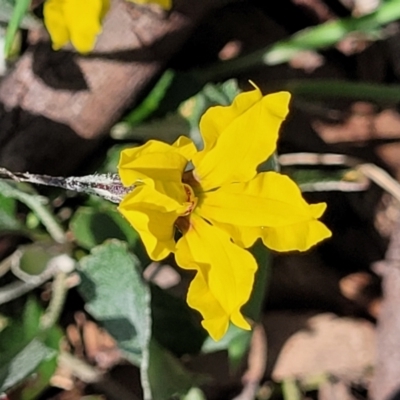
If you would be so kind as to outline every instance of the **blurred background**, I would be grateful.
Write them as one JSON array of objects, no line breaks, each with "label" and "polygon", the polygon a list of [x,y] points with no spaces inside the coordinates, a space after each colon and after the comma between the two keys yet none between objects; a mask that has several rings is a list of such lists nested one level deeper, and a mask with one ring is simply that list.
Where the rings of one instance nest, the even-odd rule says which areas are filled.
[{"label": "blurred background", "polygon": [[[122,0],[112,0],[93,50],[81,55],[70,43],[55,52],[43,22],[43,1],[0,0],[0,74],[0,166],[3,179],[0,183],[0,387],[4,399],[177,399],[392,400],[400,398],[400,271],[399,180],[400,176],[400,0],[230,0],[174,1],[169,11],[154,4],[136,4]],[[265,250],[256,256],[261,270],[254,309],[257,316],[252,334],[231,330],[221,342],[214,343],[201,328],[198,316],[185,305],[185,295],[191,275],[178,269],[172,257],[156,264],[147,258],[138,236],[111,203],[92,195],[97,187],[110,185],[106,174],[116,174],[120,150],[157,139],[171,143],[180,135],[186,135],[202,147],[198,124],[201,116],[210,105],[229,105],[238,92],[251,89],[251,80],[266,94],[287,89],[292,95],[289,115],[281,130],[277,152],[267,164],[295,179],[309,203],[324,201],[329,205],[323,219],[334,236],[306,253],[276,254]],[[13,181],[13,172],[58,176],[61,189]],[[80,177],[96,173],[101,174],[85,183],[73,178],[68,187],[61,177]]]}]

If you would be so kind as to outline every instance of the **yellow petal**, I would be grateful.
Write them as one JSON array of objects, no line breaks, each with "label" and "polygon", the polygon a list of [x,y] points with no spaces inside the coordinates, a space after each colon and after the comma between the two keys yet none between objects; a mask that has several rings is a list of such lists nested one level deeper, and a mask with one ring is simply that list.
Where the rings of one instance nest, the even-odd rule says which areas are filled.
[{"label": "yellow petal", "polygon": [[190,217],[190,228],[177,243],[176,250],[176,258],[178,265],[184,268],[194,269],[198,271],[188,293],[188,304],[199,311],[203,317],[203,325],[215,340],[220,339],[227,330],[229,320],[243,329],[251,328],[239,310],[248,301],[253,287],[254,276],[257,266],[253,256],[249,252],[234,244],[226,233],[211,225],[193,212]]},{"label": "yellow petal", "polygon": [[261,235],[260,227],[239,226],[226,223],[222,223],[218,221],[212,220],[210,219],[215,226],[226,232],[235,243],[241,247],[248,248],[252,246],[255,242]]},{"label": "yellow petal", "polygon": [[215,225],[227,232],[236,243],[244,247],[250,247],[258,237],[262,237],[265,244],[272,249],[280,251],[298,250],[303,251],[331,235],[329,229],[316,219],[321,217],[326,207],[325,203],[309,204],[304,200],[298,187],[289,177],[273,172],[259,173],[251,182],[226,185],[215,191],[208,192],[201,195],[196,211]]},{"label": "yellow petal", "polygon": [[194,309],[198,310],[202,315],[203,319],[202,324],[203,326],[214,340],[219,340],[224,336],[229,326],[229,317],[211,291],[200,268],[189,286],[187,297],[188,305]]},{"label": "yellow petal", "polygon": [[110,8],[110,0],[101,0],[102,5],[101,7],[100,20],[101,22],[109,10]]},{"label": "yellow petal", "polygon": [[280,251],[290,251],[294,250],[305,251],[324,239],[331,237],[332,233],[322,222],[315,220],[304,222],[286,226],[273,228],[263,228],[261,236],[263,241],[266,246],[273,250]]},{"label": "yellow petal", "polygon": [[82,53],[90,52],[94,47],[97,36],[101,30],[101,18],[104,13],[104,7],[106,3],[102,0],[65,0],[64,13],[65,21],[69,29],[71,42],[78,51]]},{"label": "yellow petal", "polygon": [[184,136],[180,136],[173,144],[172,146],[177,149],[180,154],[185,157],[187,161],[190,161],[197,152],[196,146],[194,144],[192,140]]},{"label": "yellow petal", "polygon": [[269,157],[275,149],[280,126],[287,114],[290,94],[286,92],[281,92],[269,95],[263,97],[260,91],[257,87],[255,90],[238,95],[232,105],[228,107],[217,106],[210,109],[204,114],[200,123],[200,128],[205,144],[204,150],[196,154],[193,158],[193,163],[195,167],[195,175],[201,183],[203,190],[209,190],[230,182],[246,182],[255,176],[258,165]]},{"label": "yellow petal", "polygon": [[44,4],[43,15],[44,13],[44,23],[50,35],[53,49],[58,50],[68,43],[70,39],[68,29],[65,20],[63,12],[63,8],[66,0],[47,0]]},{"label": "yellow petal", "polygon": [[131,224],[139,234],[151,259],[156,260],[161,260],[175,250],[174,231],[174,225],[177,218],[185,213],[188,207],[187,203],[181,202],[185,197],[185,193],[181,194],[182,188],[169,186],[163,193],[161,187],[155,188],[150,185],[143,184],[135,189],[124,197],[118,208],[121,213]]},{"label": "yellow petal", "polygon": [[163,9],[167,10],[171,9],[172,5],[172,0],[128,0],[134,3],[141,4],[150,4],[152,3],[157,4],[163,8]]},{"label": "yellow petal", "polygon": [[199,160],[204,154],[211,150],[215,145],[222,132],[241,114],[249,109],[262,99],[262,93],[256,86],[254,90],[238,94],[235,98],[231,106],[217,106],[209,108],[202,117],[200,121],[200,129],[204,144],[204,149],[199,156]]},{"label": "yellow petal", "polygon": [[224,336],[229,326],[229,316],[224,310],[219,302],[210,290],[207,282],[207,278],[210,265],[206,263],[202,263],[194,260],[187,240],[183,237],[178,241],[175,255],[178,265],[185,269],[193,269],[198,271],[190,284],[187,295],[187,302],[190,307],[199,311],[203,318],[202,325],[214,340],[218,340]]},{"label": "yellow petal", "polygon": [[172,0],[155,0],[154,2],[161,6],[163,8],[167,10],[171,9],[172,7]]},{"label": "yellow petal", "polygon": [[265,172],[259,174],[249,182],[225,185],[217,190],[202,194],[198,205],[198,209],[202,216],[207,219],[240,226],[259,227],[264,226],[268,227],[285,226],[289,224],[320,218],[326,207],[325,203],[310,205],[304,200],[298,187],[289,177],[275,172]]},{"label": "yellow petal", "polygon": [[154,140],[150,140],[144,145],[139,147],[123,150],[120,155],[120,159],[118,168],[120,177],[123,184],[128,187],[135,183],[136,181],[148,178],[166,182],[170,181],[175,182],[181,182],[183,172],[187,164],[187,160],[183,154],[186,154],[188,148],[182,149],[178,145],[174,146]]}]

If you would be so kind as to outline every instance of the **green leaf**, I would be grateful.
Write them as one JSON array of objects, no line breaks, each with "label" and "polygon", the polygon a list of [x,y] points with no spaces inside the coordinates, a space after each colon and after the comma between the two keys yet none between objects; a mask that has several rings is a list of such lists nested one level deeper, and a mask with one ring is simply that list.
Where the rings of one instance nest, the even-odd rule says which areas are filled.
[{"label": "green leaf", "polygon": [[164,72],[164,73],[151,91],[143,101],[129,114],[119,123],[112,128],[111,133],[112,137],[120,139],[126,139],[129,135],[132,129],[133,128],[138,125],[151,115],[158,107],[160,102],[163,98],[174,77],[174,73],[171,69]]},{"label": "green leaf", "polygon": [[259,240],[249,249],[257,261],[258,269],[256,273],[252,293],[248,302],[243,308],[243,313],[248,317],[255,321],[259,321],[266,292],[268,287],[271,269],[271,254],[269,249],[265,247],[261,240]]},{"label": "green leaf", "polygon": [[185,301],[172,295],[156,286],[151,286],[152,300],[152,305],[153,327],[152,325],[153,336],[161,345],[177,356],[181,356],[185,354],[191,354],[198,353],[207,335],[205,331],[201,326],[199,320],[194,317],[198,316],[189,307]]},{"label": "green leaf", "polygon": [[34,298],[28,298],[20,321],[12,321],[4,330],[0,332],[0,358],[2,361],[11,359],[20,349],[24,347],[34,338],[38,331],[39,327],[39,323],[42,311],[37,302],[32,299]]},{"label": "green leaf", "polygon": [[149,399],[152,397],[148,381],[149,350],[148,349],[151,333],[150,291],[142,278],[139,260],[127,251],[126,245],[116,240],[112,240],[94,248],[89,256],[84,257],[80,262],[81,277],[82,281],[79,290],[86,302],[85,309],[101,323],[104,327],[116,340],[120,348],[134,365],[140,365],[141,375],[145,397]]},{"label": "green leaf", "polygon": [[71,221],[70,227],[78,244],[84,248],[89,249],[101,244],[108,239],[117,239],[128,243],[132,247],[138,242],[138,235],[128,222],[122,217],[114,207],[100,208],[84,207],[80,207],[75,214]]},{"label": "green leaf", "polygon": [[16,204],[15,200],[4,196],[1,193],[0,196],[0,209],[6,213],[6,214],[14,216],[14,215],[16,211]]},{"label": "green leaf", "polygon": [[188,72],[194,81],[203,82],[220,80],[227,76],[242,75],[247,71],[263,65],[275,65],[289,61],[301,51],[323,49],[334,45],[350,34],[357,32],[362,32],[364,37],[366,37],[370,40],[380,40],[384,35],[384,31],[383,26],[400,18],[400,8],[398,0],[387,0],[382,2],[375,12],[358,17],[349,17],[341,19],[335,19],[313,27],[309,27],[295,33],[291,37],[284,39],[260,49],[254,51],[243,56],[220,62],[213,64],[206,68],[198,68]]},{"label": "green leaf", "polygon": [[235,98],[241,91],[238,86],[236,79],[231,79],[219,84],[214,84],[210,83],[206,85],[201,92],[205,99],[205,102],[211,105],[216,105],[227,106],[231,104]]},{"label": "green leaf", "polygon": [[35,400],[49,385],[50,380],[58,366],[57,360],[60,340],[62,339],[63,335],[62,331],[57,327],[52,327],[47,333],[44,343],[50,349],[54,349],[54,354],[49,356],[39,364],[35,371],[35,375],[30,379],[29,384],[20,390],[19,395],[19,400]]},{"label": "green leaf", "polygon": [[153,119],[133,128],[122,123],[115,126],[111,134],[114,139],[132,140],[139,141],[146,141],[152,139],[160,140],[169,143],[174,142],[179,136],[183,135],[188,136],[190,129],[188,122],[179,114],[173,113],[161,118]]},{"label": "green leaf", "polygon": [[[4,24],[9,23],[12,18],[13,14],[17,1],[18,0],[0,0],[0,23]],[[23,19],[20,24],[21,27],[25,29],[37,28],[42,25],[39,19],[35,17],[31,14],[27,14]]]},{"label": "green leaf", "polygon": [[5,49],[4,51],[7,58],[10,52],[15,36],[20,25],[23,20],[26,13],[29,7],[31,0],[16,0],[12,15],[9,24],[7,28],[5,40]]},{"label": "green leaf", "polygon": [[[249,249],[257,261],[258,269],[256,273],[252,293],[248,302],[243,308],[243,313],[255,322],[259,322],[266,293],[268,287],[271,269],[271,254],[269,249],[264,246],[261,240],[259,240]],[[246,331],[242,331],[229,342],[228,352],[231,368],[236,369],[240,364],[243,358],[247,352],[250,344],[252,332]]]},{"label": "green leaf", "polygon": [[319,49],[326,48],[333,45],[341,40],[352,32],[364,33],[370,39],[378,39],[382,38],[383,33],[379,33],[379,28],[386,24],[399,18],[400,16],[400,8],[397,0],[383,2],[375,12],[358,17],[351,17],[329,21],[313,27],[307,28],[293,34],[290,38],[282,40],[272,45],[262,56],[262,61],[268,65],[274,65],[288,61],[299,51]]},{"label": "green leaf", "polygon": [[248,352],[253,332],[251,331],[240,330],[230,342],[228,348],[228,354],[230,367],[232,371],[236,371],[242,363],[245,356]]},{"label": "green leaf", "polygon": [[124,143],[126,144],[118,144],[111,147],[107,152],[106,159],[98,170],[99,173],[104,173],[117,174],[118,172],[118,165],[121,151],[125,149],[134,147],[134,144],[128,144]]},{"label": "green leaf", "polygon": [[240,91],[237,84],[237,81],[232,79],[220,84],[207,84],[194,96],[180,103],[178,110],[173,113],[170,112],[161,118],[155,118],[147,122],[133,128],[129,124],[123,123],[118,124],[113,128],[112,135],[115,139],[128,139],[145,141],[151,139],[156,139],[171,143],[182,135],[192,138],[197,145],[202,145],[199,129],[199,122],[203,114],[209,107],[217,105],[229,105]]},{"label": "green leaf", "polygon": [[319,102],[323,99],[344,99],[358,101],[367,101],[372,102],[377,106],[386,108],[396,106],[400,100],[400,85],[392,84],[381,84],[367,83],[363,81],[356,82],[348,80],[332,79],[296,79],[286,81],[282,85],[281,89],[289,91],[296,99],[306,99],[306,101],[312,101]]},{"label": "green leaf", "polygon": [[174,396],[185,395],[190,389],[192,387],[200,384],[204,377],[196,376],[185,369],[181,362],[165,349],[161,347],[158,343],[152,340],[150,344],[148,375],[148,382],[143,382],[143,386],[151,388],[152,400],[162,400],[169,399]]},{"label": "green leaf", "polygon": [[189,136],[200,148],[202,145],[202,139],[200,135],[199,127],[200,119],[208,108],[218,105],[226,106],[232,103],[233,100],[240,91],[236,80],[232,79],[220,84],[206,84],[201,91],[194,96],[182,103],[179,107],[179,112],[181,116],[187,120],[190,126],[190,132]]},{"label": "green leaf", "polygon": [[27,302],[22,316],[21,321],[15,321],[0,333],[0,358],[1,362],[0,369],[0,392],[8,390],[18,384],[33,373],[42,362],[56,356],[56,351],[45,344],[46,334],[51,334],[51,330],[45,334],[40,329],[40,319],[42,311],[37,302],[30,298]]},{"label": "green leaf", "polygon": [[15,200],[11,198],[6,197],[0,194],[0,231],[5,231],[9,232],[18,231],[23,231],[23,226],[17,219],[15,214],[16,204]]},{"label": "green leaf", "polygon": [[125,118],[125,121],[129,123],[132,126],[138,125],[142,121],[158,108],[159,103],[163,98],[174,77],[174,72],[171,70],[166,70],[150,93],[143,101],[134,111]]},{"label": "green leaf", "polygon": [[203,353],[210,353],[219,351],[224,350],[228,350],[232,342],[235,342],[237,337],[245,337],[244,334],[252,336],[250,331],[246,331],[230,323],[230,325],[227,332],[221,340],[215,341],[209,336],[203,345],[202,350]]},{"label": "green leaf", "polygon": [[177,359],[154,341],[150,344],[151,327],[150,306],[150,292],[147,284],[143,282],[137,258],[128,252],[124,243],[113,240],[105,243],[93,249],[90,255],[82,259],[80,268],[82,281],[79,290],[86,302],[85,308],[115,338],[120,348],[129,360],[136,365],[140,365],[143,390],[145,399],[163,400],[168,398],[175,393],[184,393],[191,387],[194,379],[192,375],[188,373]]},{"label": "green leaf", "polygon": [[9,362],[5,363],[0,366],[0,392],[8,390],[30,375],[38,366],[46,358],[54,356],[55,352],[47,347],[38,339],[34,339],[30,342],[13,357]]},{"label": "green leaf", "polygon": [[150,291],[142,277],[138,259],[127,251],[126,245],[116,240],[112,240],[93,249],[90,255],[83,258],[80,262],[80,266],[82,282],[78,289],[86,302],[85,309],[102,324],[105,328],[116,340],[120,348],[129,360],[137,366],[144,362],[147,366],[148,348],[151,332],[150,299]]},{"label": "green leaf", "polygon": [[181,400],[207,400],[205,395],[202,390],[196,387],[192,387],[187,394],[181,397]]}]

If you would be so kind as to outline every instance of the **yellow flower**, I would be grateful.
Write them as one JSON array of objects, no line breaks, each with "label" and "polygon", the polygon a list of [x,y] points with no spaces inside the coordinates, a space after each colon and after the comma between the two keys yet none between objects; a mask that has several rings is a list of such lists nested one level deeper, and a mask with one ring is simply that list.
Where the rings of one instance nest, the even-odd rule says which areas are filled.
[{"label": "yellow flower", "polygon": [[58,50],[69,42],[81,53],[86,53],[91,51],[94,47],[97,35],[102,31],[101,22],[108,10],[110,5],[110,0],[47,0],[44,5],[44,23],[49,32],[52,42],[54,50]]},{"label": "yellow flower", "polygon": [[161,7],[166,10],[170,10],[172,6],[172,0],[127,0],[129,1],[138,4],[153,4],[151,3],[157,4]]},{"label": "yellow flower", "polygon": [[[250,329],[249,323],[241,313],[241,308],[248,300],[252,290],[257,264],[250,252],[245,249],[261,238],[266,246],[276,251],[305,250],[331,235],[329,229],[317,219],[322,215],[326,207],[325,203],[310,205],[304,200],[298,187],[288,177],[275,172],[257,173],[257,167],[275,151],[280,125],[288,113],[289,93],[281,92],[265,96],[257,89],[238,95],[232,105],[227,107],[217,106],[208,110],[201,119],[200,128],[204,142],[204,149],[198,152],[190,139],[181,137],[172,145],[152,140],[140,147],[124,150],[121,154],[118,171],[125,187],[136,186],[125,196],[119,206],[119,210],[139,233],[150,257],[155,260],[160,260],[173,252],[180,267],[197,271],[188,291],[187,300],[189,305],[200,312],[203,318],[202,324],[213,339],[218,340],[225,334],[230,322],[244,329]],[[189,161],[194,169],[185,172]],[[182,234],[176,241],[176,229]]]}]

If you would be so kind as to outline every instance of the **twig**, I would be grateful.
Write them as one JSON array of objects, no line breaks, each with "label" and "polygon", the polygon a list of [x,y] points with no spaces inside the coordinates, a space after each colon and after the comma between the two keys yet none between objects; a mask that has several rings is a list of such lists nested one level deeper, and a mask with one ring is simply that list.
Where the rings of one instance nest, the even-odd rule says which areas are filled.
[{"label": "twig", "polygon": [[27,172],[23,173],[17,172],[11,172],[4,168],[0,168],[0,178],[5,179],[11,179],[20,182],[24,182],[60,188],[80,193],[92,194],[98,196],[115,203],[120,203],[124,195],[133,189],[133,187],[125,188],[122,184],[118,174],[96,174],[77,177],[61,177],[45,175],[32,174]]},{"label": "twig", "polygon": [[367,163],[365,164],[361,164],[356,168],[367,177],[373,181],[378,185],[389,193],[399,201],[400,201],[400,186],[398,182],[393,178],[383,169],[379,167],[374,164]]},{"label": "twig", "polygon": [[302,165],[319,165],[340,166],[344,165],[349,166],[353,166],[361,162],[356,159],[343,154],[327,153],[318,153],[301,152],[297,153],[291,153],[279,155],[278,161],[281,166]]},{"label": "twig", "polygon": [[62,311],[68,289],[67,282],[67,275],[64,271],[59,271],[55,277],[52,286],[52,294],[50,302],[46,311],[41,318],[40,324],[41,330],[46,330],[52,327],[57,321]]},{"label": "twig", "polygon": [[12,264],[12,262],[18,250],[16,251],[4,259],[0,262],[0,277],[4,276],[11,268]]},{"label": "twig", "polygon": [[[33,276],[31,280],[26,282],[17,281],[2,287],[0,291],[0,305],[6,303],[15,299],[25,294],[49,280],[55,275],[61,272],[70,273],[74,266],[70,263],[63,262],[63,260],[59,258],[66,255],[62,255],[53,258],[49,261],[48,266],[41,274]],[[21,257],[22,253],[19,250],[13,254],[12,262],[17,262],[16,258]]]},{"label": "twig", "polygon": [[[14,198],[20,201],[29,207],[36,215],[45,227],[54,240],[59,243],[66,243],[66,237],[65,233],[53,214],[51,212],[43,203],[43,197],[36,195],[32,195],[21,191],[13,187],[9,184],[3,181],[0,181],[0,190],[2,194],[7,197]],[[3,168],[1,172],[5,172]]]},{"label": "twig", "polygon": [[[372,163],[364,163],[359,159],[340,154],[329,154],[307,153],[292,153],[279,156],[279,162],[281,166],[304,165],[318,165],[341,166],[347,166],[355,168],[355,170],[359,172],[389,193],[400,202],[400,184],[383,169]],[[305,185],[301,186],[303,190],[308,188]],[[363,182],[360,182],[360,189],[364,184]]]},{"label": "twig", "polygon": [[277,160],[281,166],[328,166],[343,167],[336,172],[327,174],[318,170],[308,170],[295,169],[290,175],[296,181],[302,192],[339,191],[347,192],[362,191],[366,190],[369,185],[369,181],[365,175],[354,169],[354,166],[359,165],[362,161],[346,155],[330,153],[307,153],[291,153],[280,155]]}]

